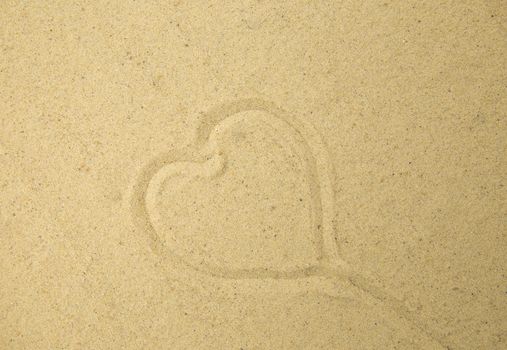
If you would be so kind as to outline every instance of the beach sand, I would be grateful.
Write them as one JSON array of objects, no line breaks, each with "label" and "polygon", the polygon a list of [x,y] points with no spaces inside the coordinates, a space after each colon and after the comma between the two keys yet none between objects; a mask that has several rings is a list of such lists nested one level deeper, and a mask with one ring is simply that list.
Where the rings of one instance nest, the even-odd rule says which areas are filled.
[{"label": "beach sand", "polygon": [[209,1],[2,1],[0,14],[0,349],[504,349],[507,345],[507,212],[505,187],[507,139],[507,7],[500,1],[365,1]]}]

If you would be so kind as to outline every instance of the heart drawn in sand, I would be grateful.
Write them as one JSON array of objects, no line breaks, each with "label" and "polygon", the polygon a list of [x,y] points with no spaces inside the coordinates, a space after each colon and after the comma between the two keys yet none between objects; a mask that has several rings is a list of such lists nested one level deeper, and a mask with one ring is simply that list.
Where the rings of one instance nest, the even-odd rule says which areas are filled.
[{"label": "heart drawn in sand", "polygon": [[225,278],[295,278],[309,275],[323,265],[340,263],[334,239],[332,220],[333,214],[332,168],[326,148],[317,132],[304,122],[287,114],[272,104],[261,100],[249,99],[234,102],[203,114],[194,144],[184,149],[165,154],[152,161],[145,169],[137,185],[133,209],[139,223],[150,236],[152,247],[157,253],[177,258],[198,271]]},{"label": "heart drawn in sand", "polygon": [[[152,249],[170,269],[171,273],[180,273],[186,280],[193,280],[192,273],[199,274],[198,282],[218,282],[220,288],[211,290],[236,293],[238,283],[255,290],[263,286],[269,286],[268,291],[316,291],[338,298],[361,300],[373,307],[378,307],[393,320],[404,320],[435,342],[435,348],[447,348],[445,339],[416,314],[409,311],[402,302],[391,296],[342,260],[337,250],[332,219],[334,214],[333,171],[327,150],[318,133],[304,121],[289,115],[271,103],[255,99],[247,99],[224,105],[202,115],[195,142],[188,147],[164,153],[147,164],[134,184],[130,204],[133,219],[141,232],[147,234]],[[277,284],[265,284],[267,279],[277,280]]]},{"label": "heart drawn in sand", "polygon": [[[147,235],[152,249],[172,273],[178,273],[188,280],[192,280],[192,273],[199,274],[198,282],[218,282],[219,288],[211,290],[236,293],[238,284],[257,290],[263,286],[268,286],[267,291],[317,291],[333,297],[361,300],[373,307],[377,307],[394,320],[404,320],[435,342],[435,348],[447,348],[445,339],[399,301],[346,263],[338,254],[332,219],[334,215],[333,170],[326,147],[318,133],[306,122],[288,114],[271,103],[255,99],[245,99],[221,106],[202,115],[195,142],[187,147],[162,154],[147,164],[134,184],[130,204],[134,221],[141,232]],[[277,280],[277,284],[265,284],[267,279]]]}]

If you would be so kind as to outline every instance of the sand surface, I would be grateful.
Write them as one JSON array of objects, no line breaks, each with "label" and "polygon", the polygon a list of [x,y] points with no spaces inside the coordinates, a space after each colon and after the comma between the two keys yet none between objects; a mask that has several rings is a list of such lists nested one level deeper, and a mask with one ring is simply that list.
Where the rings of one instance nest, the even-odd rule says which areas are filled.
[{"label": "sand surface", "polygon": [[4,0],[0,4],[0,349],[9,349],[451,349],[505,349],[507,345],[507,209],[505,192],[507,139],[507,5],[501,1],[21,1]]}]

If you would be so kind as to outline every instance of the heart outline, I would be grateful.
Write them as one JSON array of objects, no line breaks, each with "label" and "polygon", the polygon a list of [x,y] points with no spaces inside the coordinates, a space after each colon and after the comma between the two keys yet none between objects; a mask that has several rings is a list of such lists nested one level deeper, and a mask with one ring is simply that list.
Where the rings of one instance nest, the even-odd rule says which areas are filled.
[{"label": "heart outline", "polygon": [[[176,259],[197,271],[215,277],[230,279],[294,279],[316,275],[325,275],[329,269],[336,270],[338,267],[348,271],[348,266],[343,259],[339,256],[334,234],[333,218],[334,214],[334,170],[327,148],[318,132],[309,124],[290,115],[273,103],[258,99],[253,98],[235,101],[218,106],[205,113],[201,113],[194,143],[185,148],[177,149],[159,156],[154,159],[145,166],[134,188],[131,208],[138,227],[148,233],[151,249],[158,255],[162,255],[172,261]],[[312,205],[313,213],[317,218],[317,224],[312,226],[320,254],[318,263],[307,268],[284,271],[261,268],[231,269],[209,263],[203,264],[190,263],[187,258],[164,246],[151,220],[149,211],[146,204],[146,199],[152,179],[166,166],[180,162],[198,163],[205,161],[202,150],[206,147],[214,128],[240,112],[261,111],[283,123],[288,128],[298,137],[306,152],[308,166],[312,172],[309,184],[313,186],[314,198]]]},{"label": "heart outline", "polygon": [[[334,170],[326,147],[319,134],[313,131],[312,146],[321,155],[320,164],[324,169],[324,175],[319,180],[321,195],[324,194],[325,229],[323,233],[322,248],[326,253],[321,260],[320,264],[296,273],[264,272],[252,276],[242,271],[238,273],[201,268],[187,263],[184,258],[168,253],[165,249],[150,220],[145,203],[146,192],[152,178],[164,165],[201,156],[198,148],[204,146],[213,127],[228,117],[242,111],[257,110],[273,114],[287,121],[298,124],[297,130],[314,130],[311,126],[295,118],[290,118],[287,113],[273,103],[259,99],[251,98],[228,103],[217,107],[201,115],[194,145],[181,149],[176,149],[158,156],[151,160],[141,171],[131,190],[129,205],[134,223],[141,232],[147,233],[151,250],[159,257],[165,266],[171,265],[184,277],[188,274],[197,273],[201,279],[196,283],[183,283],[189,287],[200,293],[206,294],[220,292],[227,296],[236,295],[238,282],[248,289],[275,293],[286,292],[307,293],[315,291],[346,300],[361,299],[370,305],[381,308],[390,317],[394,319],[401,318],[413,326],[423,335],[434,341],[434,345],[443,348],[457,348],[455,344],[450,344],[440,332],[434,330],[426,321],[407,309],[404,303],[380,288],[366,276],[356,271],[344,260],[340,257],[334,238]],[[268,284],[272,288],[262,289],[261,280],[276,280],[277,284]],[[215,289],[208,289],[205,285],[215,285]]]}]

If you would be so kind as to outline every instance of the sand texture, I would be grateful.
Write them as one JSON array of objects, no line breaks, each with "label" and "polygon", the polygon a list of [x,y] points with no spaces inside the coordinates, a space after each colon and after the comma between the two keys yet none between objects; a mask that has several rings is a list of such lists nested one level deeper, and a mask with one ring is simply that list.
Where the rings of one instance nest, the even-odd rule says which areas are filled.
[{"label": "sand texture", "polygon": [[0,1],[0,349],[243,349],[359,349],[498,350],[507,348],[507,161],[507,5],[500,1],[18,1]]}]

